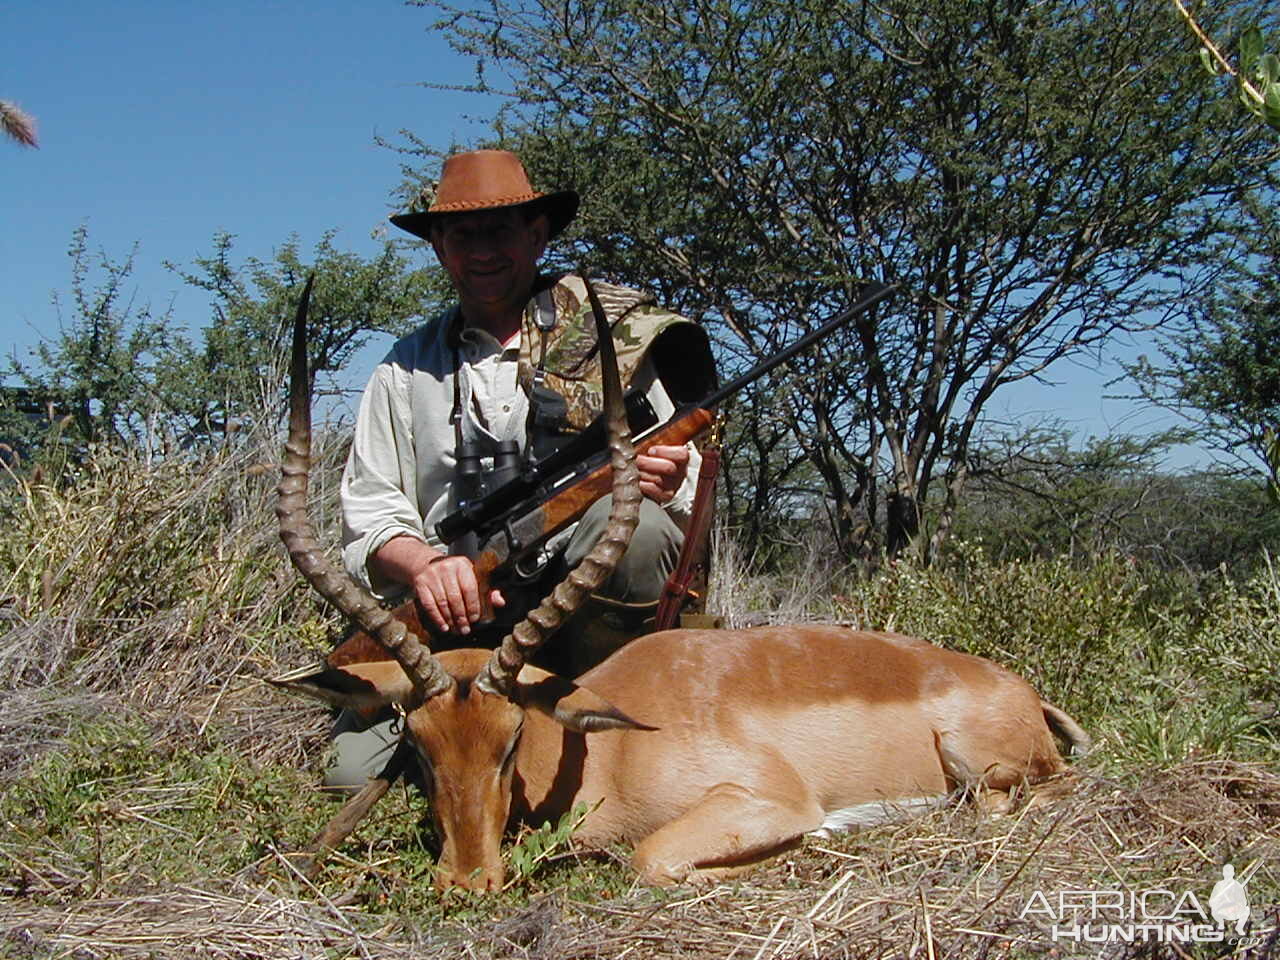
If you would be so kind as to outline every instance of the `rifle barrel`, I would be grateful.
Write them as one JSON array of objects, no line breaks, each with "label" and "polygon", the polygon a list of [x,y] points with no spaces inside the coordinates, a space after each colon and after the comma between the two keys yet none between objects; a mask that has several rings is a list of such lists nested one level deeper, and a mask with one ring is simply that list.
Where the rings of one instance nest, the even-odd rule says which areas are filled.
[{"label": "rifle barrel", "polygon": [[778,366],[786,362],[854,317],[885,299],[897,290],[899,285],[872,283],[867,286],[862,297],[849,308],[803,336],[757,366],[736,378],[696,404],[704,408],[713,408],[725,399]]},{"label": "rifle barrel", "polygon": [[[530,497],[536,495],[544,486],[557,480],[567,468],[579,462],[584,473],[597,467],[595,460],[604,456],[602,419],[598,418],[589,430],[597,431],[599,440],[581,435],[567,447],[548,456],[524,476],[515,479],[489,493],[476,502],[464,505],[436,524],[437,535],[448,544],[469,533],[495,528]],[[668,424],[696,410],[711,410],[726,398],[793,357],[860,313],[870,308],[897,290],[899,286],[874,283],[867,286],[861,298],[849,308],[703,399],[677,410]],[[651,425],[657,421],[642,395],[636,395],[636,410],[627,409],[634,433],[639,424]]]}]

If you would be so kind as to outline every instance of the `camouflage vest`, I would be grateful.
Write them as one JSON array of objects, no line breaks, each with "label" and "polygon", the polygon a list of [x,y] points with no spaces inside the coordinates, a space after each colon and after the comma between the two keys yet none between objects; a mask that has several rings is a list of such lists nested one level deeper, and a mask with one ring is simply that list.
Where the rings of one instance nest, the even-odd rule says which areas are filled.
[{"label": "camouflage vest", "polygon": [[[556,320],[554,328],[546,332],[537,325],[536,297],[525,310],[518,375],[521,387],[528,392],[540,361],[544,361],[545,384],[565,398],[568,408],[568,426],[577,431],[586,426],[603,407],[599,360],[593,316],[582,278],[567,274],[557,280],[551,290]],[[676,325],[686,325],[706,340],[701,328],[681,316],[658,306],[651,295],[594,280],[593,285],[610,322],[622,381],[627,386],[658,337]],[[678,394],[664,378],[669,394]],[[710,364],[709,346],[706,350],[706,364]]]}]

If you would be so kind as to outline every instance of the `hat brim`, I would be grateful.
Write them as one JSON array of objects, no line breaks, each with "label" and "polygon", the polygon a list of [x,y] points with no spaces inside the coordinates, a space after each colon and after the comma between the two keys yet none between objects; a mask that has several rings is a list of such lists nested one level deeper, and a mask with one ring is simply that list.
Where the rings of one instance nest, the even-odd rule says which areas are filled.
[{"label": "hat brim", "polygon": [[549,224],[549,238],[553,238],[560,234],[576,216],[580,203],[580,197],[575,191],[568,190],[544,195],[533,200],[517,204],[488,206],[465,210],[430,211],[392,215],[389,219],[393,225],[423,239],[430,240],[430,231],[434,221],[451,216],[485,210],[513,208],[528,208],[546,214]]}]

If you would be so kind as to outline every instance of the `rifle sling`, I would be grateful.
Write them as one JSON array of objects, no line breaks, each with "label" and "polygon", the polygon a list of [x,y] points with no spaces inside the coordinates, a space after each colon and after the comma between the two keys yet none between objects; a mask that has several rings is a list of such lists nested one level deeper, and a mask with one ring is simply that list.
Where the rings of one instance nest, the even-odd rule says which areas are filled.
[{"label": "rifle sling", "polygon": [[702,461],[688,527],[676,567],[664,585],[654,622],[654,630],[665,630],[674,626],[688,594],[690,585],[696,570],[696,562],[703,554],[710,530],[716,480],[719,472],[721,457],[718,445],[708,444],[702,452]]}]

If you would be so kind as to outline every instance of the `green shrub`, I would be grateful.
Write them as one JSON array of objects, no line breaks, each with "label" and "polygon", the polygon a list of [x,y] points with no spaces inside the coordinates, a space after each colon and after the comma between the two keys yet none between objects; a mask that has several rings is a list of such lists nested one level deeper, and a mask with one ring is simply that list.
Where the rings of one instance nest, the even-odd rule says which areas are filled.
[{"label": "green shrub", "polygon": [[1278,687],[1274,666],[1280,659],[1280,577],[1267,565],[1243,583],[1223,574],[1204,579],[1177,572],[1145,570],[1124,556],[1104,555],[1087,564],[1063,558],[991,563],[981,544],[957,543],[947,564],[926,569],[898,563],[871,580],[852,579],[839,599],[838,614],[867,627],[892,629],[993,659],[1021,673],[1047,699],[1059,704],[1108,741],[1116,760],[1141,758],[1167,764],[1193,754],[1276,757]]}]

